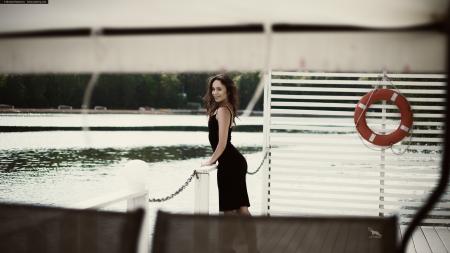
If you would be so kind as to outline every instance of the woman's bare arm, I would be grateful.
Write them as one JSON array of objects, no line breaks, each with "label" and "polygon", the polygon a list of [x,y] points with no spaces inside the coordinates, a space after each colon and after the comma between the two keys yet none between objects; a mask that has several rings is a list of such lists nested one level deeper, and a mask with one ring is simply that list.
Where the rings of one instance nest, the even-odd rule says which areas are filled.
[{"label": "woman's bare arm", "polygon": [[226,108],[224,107],[220,107],[217,112],[216,117],[218,121],[219,131],[219,139],[218,144],[214,152],[211,157],[205,165],[211,165],[215,163],[222,154],[226,147],[227,143],[231,115],[230,111]]}]

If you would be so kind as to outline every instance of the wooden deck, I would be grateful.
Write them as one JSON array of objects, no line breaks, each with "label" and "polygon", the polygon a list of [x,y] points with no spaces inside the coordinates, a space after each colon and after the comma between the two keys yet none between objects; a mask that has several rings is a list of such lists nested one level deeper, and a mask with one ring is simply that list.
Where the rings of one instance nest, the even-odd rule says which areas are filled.
[{"label": "wooden deck", "polygon": [[[417,228],[413,234],[412,241],[408,243],[407,253],[431,253],[450,252],[450,227],[432,227],[426,226]],[[405,232],[406,226],[401,226],[399,230],[400,233],[399,238]]]},{"label": "wooden deck", "polygon": [[[398,226],[396,217],[259,217],[247,218],[235,216],[220,216],[173,214],[159,212],[155,228],[153,244],[154,252],[167,253],[178,252],[182,249],[186,252],[206,253],[213,252],[231,252],[242,253],[251,252],[270,253],[274,252],[295,253],[307,252],[334,253],[379,253],[397,252],[396,248],[406,230],[406,226]],[[407,248],[406,253],[425,253],[450,252],[450,228],[423,226],[416,229]]]},{"label": "wooden deck", "polygon": [[[276,248],[268,249],[265,245],[287,245],[286,252],[305,252],[312,245],[316,252],[383,252],[378,250],[378,245],[368,243],[365,234],[354,235],[353,240],[350,237],[348,233],[349,228],[339,227],[336,224],[324,229],[328,230],[328,236],[317,236],[320,229],[316,227],[309,229],[305,227],[298,229],[289,229],[285,231],[275,231],[275,233],[283,233],[283,239],[276,243],[271,242],[270,238],[265,239],[260,245],[260,252],[277,252]],[[423,226],[415,230],[407,248],[406,253],[446,253],[450,252],[450,227],[437,227]],[[407,227],[402,225],[398,230],[399,234],[397,238],[401,239]],[[322,245],[319,247],[314,247],[318,245]],[[369,247],[364,249],[364,246]]]}]

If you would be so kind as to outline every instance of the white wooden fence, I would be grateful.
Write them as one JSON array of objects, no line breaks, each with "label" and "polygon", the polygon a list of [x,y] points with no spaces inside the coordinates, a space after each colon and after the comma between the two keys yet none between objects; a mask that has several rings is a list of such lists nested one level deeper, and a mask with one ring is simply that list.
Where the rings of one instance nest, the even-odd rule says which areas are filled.
[{"label": "white wooden fence", "polygon": [[[265,212],[271,215],[299,214],[362,215],[382,215],[399,214],[401,223],[408,223],[435,185],[439,176],[442,146],[446,76],[438,74],[387,74],[392,81],[381,81],[382,73],[319,73],[271,72],[266,83],[264,127],[266,145],[270,151],[269,161],[266,166]],[[354,126],[353,117],[355,105],[363,95],[372,90],[374,86],[398,89],[410,102],[414,115],[413,135],[401,143],[387,149],[371,146],[361,140]],[[367,116],[369,127],[380,133],[395,129],[399,123],[400,115],[395,105],[380,103],[371,106]],[[444,198],[424,221],[424,225],[450,225],[450,195],[447,191]],[[406,151],[400,155],[395,154]]]}]

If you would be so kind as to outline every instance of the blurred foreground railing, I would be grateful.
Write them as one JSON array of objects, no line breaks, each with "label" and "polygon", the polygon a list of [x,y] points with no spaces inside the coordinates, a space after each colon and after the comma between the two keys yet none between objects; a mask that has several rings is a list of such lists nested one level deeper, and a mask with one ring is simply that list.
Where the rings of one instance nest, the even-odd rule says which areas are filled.
[{"label": "blurred foreground railing", "polygon": [[131,211],[140,208],[142,208],[145,212],[141,232],[139,238],[138,252],[140,253],[149,252],[149,236],[150,234],[148,216],[148,190],[145,188],[136,188],[132,189],[127,189],[121,190],[108,194],[97,197],[84,201],[74,204],[71,208],[84,209],[99,209],[103,208],[125,201],[127,202],[127,211]]}]

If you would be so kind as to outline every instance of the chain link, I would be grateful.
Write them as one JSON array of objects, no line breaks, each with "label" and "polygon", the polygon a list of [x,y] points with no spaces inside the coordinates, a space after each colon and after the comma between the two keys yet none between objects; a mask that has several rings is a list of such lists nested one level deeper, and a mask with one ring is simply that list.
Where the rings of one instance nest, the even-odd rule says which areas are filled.
[{"label": "chain link", "polygon": [[189,185],[192,180],[194,176],[197,176],[197,172],[195,169],[183,185],[176,191],[170,195],[162,198],[151,198],[147,201],[152,202],[163,202],[169,200],[173,198],[180,193]]},{"label": "chain link", "polygon": [[[182,186],[173,193],[165,197],[161,198],[149,198],[148,202],[163,202],[169,200],[173,198],[182,192],[191,182],[194,176],[196,176],[198,179],[198,173],[195,169]],[[252,175],[256,174],[259,171],[267,157],[269,152],[267,150],[260,164],[257,169],[253,172],[247,172],[247,174]],[[216,169],[218,167],[215,167],[204,171],[207,172],[209,172],[208,173]]]},{"label": "chain link", "polygon": [[252,175],[256,174],[261,168],[264,163],[264,162],[266,159],[269,153],[267,150],[260,164],[257,169],[253,172],[247,172],[247,174]]}]

